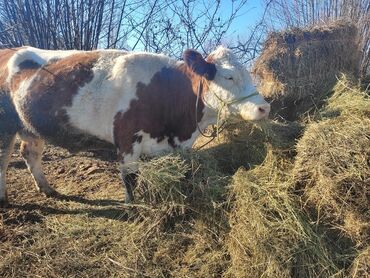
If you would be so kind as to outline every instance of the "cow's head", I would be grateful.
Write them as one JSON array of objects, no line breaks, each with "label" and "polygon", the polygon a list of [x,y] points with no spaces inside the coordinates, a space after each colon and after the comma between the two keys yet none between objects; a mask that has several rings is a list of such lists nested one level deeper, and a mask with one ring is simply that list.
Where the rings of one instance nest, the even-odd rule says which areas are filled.
[{"label": "cow's head", "polygon": [[235,55],[230,50],[223,47],[219,47],[204,60],[201,54],[193,50],[187,50],[184,54],[184,60],[188,67],[197,74],[203,77],[207,84],[208,89],[202,95],[204,103],[208,108],[221,113],[222,118],[239,117],[245,120],[258,120],[267,118],[270,111],[270,106],[258,92],[253,84],[249,73],[237,59]]}]

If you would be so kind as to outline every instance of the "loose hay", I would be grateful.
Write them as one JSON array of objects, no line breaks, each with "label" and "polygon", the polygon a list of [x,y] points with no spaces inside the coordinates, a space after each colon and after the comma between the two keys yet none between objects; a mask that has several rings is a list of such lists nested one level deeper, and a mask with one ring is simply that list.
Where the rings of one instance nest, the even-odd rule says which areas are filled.
[{"label": "loose hay", "polygon": [[202,209],[211,213],[213,204],[219,202],[224,198],[224,188],[229,180],[228,176],[218,170],[217,165],[217,161],[207,153],[199,154],[192,152],[179,152],[166,155],[139,163],[138,184],[135,191],[140,197],[140,202],[135,205],[140,212],[145,214],[145,210],[149,209],[150,218],[153,219],[153,212],[158,211],[160,215],[165,212],[169,217],[181,215],[185,215],[185,213],[197,213]]},{"label": "loose hay", "polygon": [[362,248],[370,243],[370,170],[369,166],[370,148],[370,118],[370,102],[367,94],[352,85],[344,78],[338,82],[333,96],[329,99],[327,105],[320,115],[325,118],[317,122],[312,122],[307,128],[302,138],[297,144],[297,156],[293,173],[295,177],[296,190],[302,194],[307,209],[314,208],[314,213],[310,214],[318,222],[323,222],[330,225],[332,229],[342,232],[347,237],[354,241],[356,245]]},{"label": "loose hay", "polygon": [[136,242],[136,250],[132,249],[128,252],[144,254],[144,259],[140,258],[123,264],[132,268],[139,264],[138,271],[145,270],[144,275],[149,277],[168,276],[172,277],[193,275],[197,277],[219,277],[226,268],[226,253],[223,247],[223,242],[228,230],[225,197],[225,188],[230,178],[218,170],[216,160],[205,153],[201,154],[190,152],[179,152],[139,163],[139,169],[138,186],[135,191],[139,197],[140,202],[133,205],[139,216],[133,221],[140,225],[140,231],[135,233],[133,241]]},{"label": "loose hay", "polygon": [[299,208],[294,196],[290,192],[290,179],[289,172],[292,167],[292,163],[276,158],[271,151],[263,164],[250,171],[241,169],[234,176],[231,190],[234,201],[230,217],[231,230],[227,244],[232,263],[227,276],[234,277],[326,277],[335,274],[339,275],[340,271],[329,250],[321,240],[320,235],[314,232],[313,228]]},{"label": "loose hay", "polygon": [[288,120],[295,120],[308,111],[317,108],[329,93],[336,82],[336,78],[341,72],[357,75],[359,64],[359,51],[357,41],[357,31],[354,25],[340,21],[324,26],[315,26],[311,28],[301,29],[297,28],[287,31],[271,33],[265,43],[262,53],[254,65],[253,72],[260,81],[259,91],[267,98],[272,101],[272,115],[282,117]]},{"label": "loose hay", "polygon": [[[273,148],[274,152],[292,156],[294,151],[294,145],[297,138],[299,138],[304,126],[297,122],[284,122],[270,121],[263,121],[247,123],[244,122],[228,125],[221,135],[209,144],[205,146],[204,151],[209,153],[216,158],[217,164],[220,170],[229,173],[234,173],[238,168],[242,166],[249,169],[263,162],[267,154],[267,147],[270,146]],[[207,142],[208,138],[199,138],[194,147],[200,146]]]},{"label": "loose hay", "polygon": [[359,252],[358,256],[357,256],[353,262],[351,267],[349,276],[353,278],[360,277],[370,277],[370,246],[367,247],[367,248]]}]

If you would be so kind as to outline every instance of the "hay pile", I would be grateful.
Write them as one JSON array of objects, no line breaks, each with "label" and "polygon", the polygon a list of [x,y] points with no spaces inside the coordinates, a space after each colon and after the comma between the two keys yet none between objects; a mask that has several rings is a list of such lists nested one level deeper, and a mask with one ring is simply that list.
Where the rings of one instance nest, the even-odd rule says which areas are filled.
[{"label": "hay pile", "polygon": [[357,31],[356,26],[340,21],[324,26],[316,26],[305,29],[294,29],[286,31],[271,33],[265,43],[262,53],[256,62],[252,71],[260,82],[259,90],[264,96],[272,101],[272,112],[274,116],[282,117],[288,120],[294,120],[306,112],[320,105],[321,101],[327,96],[336,82],[336,78],[341,72],[357,75],[359,63],[359,51],[357,41]]},{"label": "hay pile", "polygon": [[297,141],[296,156],[287,156],[280,151],[276,151],[276,145],[269,144],[266,158],[263,164],[248,171],[241,169],[234,175],[230,193],[233,205],[230,211],[230,232],[226,241],[231,259],[227,274],[232,277],[327,277],[335,275],[339,277],[367,277],[370,273],[370,258],[369,254],[370,232],[370,170],[369,166],[370,144],[370,103],[367,93],[363,92],[344,76],[334,88],[335,93],[327,100],[326,105],[315,117],[314,121],[309,120],[302,138]]}]

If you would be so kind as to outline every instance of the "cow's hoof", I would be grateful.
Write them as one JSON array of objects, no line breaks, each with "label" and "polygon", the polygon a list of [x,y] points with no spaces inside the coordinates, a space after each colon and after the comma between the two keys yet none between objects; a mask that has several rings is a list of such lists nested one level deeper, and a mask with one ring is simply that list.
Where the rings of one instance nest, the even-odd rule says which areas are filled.
[{"label": "cow's hoof", "polygon": [[60,193],[53,189],[54,188],[49,187],[49,188],[40,189],[40,193],[41,191],[46,197],[50,197],[54,198],[60,196]]},{"label": "cow's hoof", "polygon": [[132,193],[130,194],[126,192],[125,195],[125,203],[126,205],[130,205],[134,202],[134,198]]},{"label": "cow's hoof", "polygon": [[126,208],[127,206],[126,211],[127,219],[130,220],[134,220],[138,218],[139,216],[139,211],[135,205],[131,200],[129,203],[125,202]]},{"label": "cow's hoof", "polygon": [[54,190],[55,191],[44,192],[44,195],[49,198],[57,198],[61,196],[62,195],[58,192]]}]

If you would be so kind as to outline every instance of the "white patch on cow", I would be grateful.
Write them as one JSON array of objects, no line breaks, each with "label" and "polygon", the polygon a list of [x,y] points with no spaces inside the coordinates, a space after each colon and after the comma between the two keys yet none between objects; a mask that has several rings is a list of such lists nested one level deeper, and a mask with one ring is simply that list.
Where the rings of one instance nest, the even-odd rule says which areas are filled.
[{"label": "white patch on cow", "polygon": [[27,95],[28,89],[30,85],[33,81],[35,75],[30,78],[21,81],[17,91],[13,92],[13,100],[15,108],[20,119],[25,129],[37,136],[39,136],[38,132],[36,130],[28,120],[26,115],[25,115],[23,107],[28,104],[27,103],[26,97]]},{"label": "white patch on cow", "polygon": [[73,99],[72,105],[64,108],[66,109],[71,125],[87,133],[109,142],[114,143],[113,132],[113,124],[115,115],[119,112],[125,113],[129,108],[131,101],[136,98],[137,84],[140,82],[144,84],[149,84],[154,74],[163,68],[173,66],[176,62],[163,55],[146,53],[130,53],[124,52],[113,55],[107,51],[100,51],[101,57],[93,68],[94,76],[93,80],[80,89],[78,93]]},{"label": "white patch on cow", "polygon": [[[158,142],[158,138],[151,138],[150,134],[147,133],[143,131],[140,131],[135,134],[138,136],[142,136],[142,139],[140,145],[141,145],[140,154],[147,155],[159,155],[159,154],[173,150],[173,148],[168,142],[168,137],[164,137],[163,140],[162,140]],[[135,144],[140,144],[136,142]]]},{"label": "white patch on cow", "polygon": [[141,130],[134,134],[141,137],[140,143],[136,141],[133,145],[132,153],[123,153],[123,161],[121,167],[125,173],[129,172],[133,172],[137,171],[138,164],[137,163],[138,159],[143,155],[151,156],[155,156],[172,151],[174,149],[168,142],[168,137],[164,137],[161,141],[158,142],[157,138],[151,138],[150,134],[145,132]]},{"label": "white patch on cow", "polygon": [[145,85],[149,84],[153,76],[164,67],[171,67],[177,62],[161,54],[155,54],[140,52],[136,53],[130,53],[119,58],[114,66],[111,76],[111,80],[114,80],[119,91],[119,98],[118,107],[119,109],[114,112],[125,112],[129,109],[131,100],[136,99],[137,84],[140,82]]},{"label": "white patch on cow", "polygon": [[134,173],[138,171],[138,163],[139,159],[142,154],[142,144],[137,142],[135,142],[132,147],[132,153],[127,153],[129,154],[124,153],[123,155],[123,159],[120,164],[120,167],[121,173],[127,174]]},{"label": "white patch on cow", "polygon": [[7,64],[8,70],[7,82],[11,82],[10,81],[15,73],[19,72],[19,65],[23,62],[27,60],[31,60],[40,65],[44,65],[51,60],[59,59],[64,58],[77,53],[81,53],[81,51],[73,50],[47,50],[39,49],[31,47],[27,47],[17,51],[9,60]]},{"label": "white patch on cow", "polygon": [[[227,118],[231,116],[240,116],[245,120],[256,120],[267,117],[270,110],[270,106],[257,91],[253,83],[249,73],[230,50],[223,47],[220,47],[210,54],[212,61],[216,66],[217,71],[214,80],[209,82],[209,93],[205,94],[205,105],[216,111],[221,111],[222,118]],[[226,103],[231,101],[235,103],[226,106]]]}]

